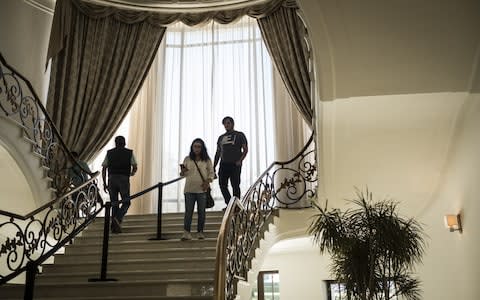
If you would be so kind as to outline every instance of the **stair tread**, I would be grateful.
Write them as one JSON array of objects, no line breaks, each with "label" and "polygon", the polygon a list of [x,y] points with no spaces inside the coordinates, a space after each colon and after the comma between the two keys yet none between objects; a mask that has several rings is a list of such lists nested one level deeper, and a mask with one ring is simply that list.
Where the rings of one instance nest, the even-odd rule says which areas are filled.
[{"label": "stair tread", "polygon": [[[191,261],[195,261],[216,260],[215,255],[210,257],[193,257],[183,258],[185,257],[179,258],[138,258],[126,259],[110,261],[107,263],[112,264],[117,264],[136,263],[149,262],[153,263],[158,262],[168,262],[177,261],[182,262]],[[98,264],[98,261],[83,260],[82,262],[64,262],[60,265],[79,265],[94,264]],[[61,264],[52,264],[44,266],[50,266],[59,265]]]},{"label": "stair tread", "polygon": [[[171,248],[149,249],[109,249],[109,254],[116,253],[128,254],[129,253],[151,253],[174,252],[186,252],[194,250],[199,251],[205,251],[216,250],[216,247],[210,246],[206,246],[204,247],[197,247],[191,248],[193,247],[183,248]],[[70,256],[78,256],[87,255],[100,254],[102,249],[96,249],[98,250],[83,251],[79,253],[75,253],[59,254],[57,255]],[[73,248],[76,246],[69,246]]]},{"label": "stair tread", "polygon": [[[124,219],[124,221],[131,220],[146,219],[150,219],[157,220],[157,214],[155,213],[153,214],[136,214],[126,215]],[[183,218],[184,216],[184,212],[175,212],[173,213],[166,213],[162,214],[162,218],[164,219],[173,218]],[[224,211],[220,210],[206,210],[207,216],[217,216],[219,217],[224,215]],[[197,216],[198,215],[194,214],[193,218],[196,218]],[[99,220],[104,218],[102,217],[98,217]]]},{"label": "stair tread", "polygon": [[[135,232],[127,232],[123,231],[123,232],[119,234],[114,234],[110,236],[117,237],[139,235],[151,234],[156,235],[156,231],[155,228],[145,228],[145,231]],[[167,234],[172,234],[183,233],[183,228],[179,228],[175,229],[172,229],[168,231],[166,231],[162,230],[162,233]],[[95,234],[89,234],[92,233],[87,231],[87,232],[79,238],[91,237],[95,237],[99,235]],[[206,229],[205,228],[204,233],[214,233],[219,231],[219,229]],[[103,232],[98,231],[98,233],[102,233],[103,235]],[[129,227],[125,227],[126,230]],[[123,227],[122,225],[122,229],[124,229]]]},{"label": "stair tread", "polygon": [[[193,240],[193,239],[189,241],[180,241],[180,235],[179,237],[175,239],[155,240],[143,240],[145,239],[139,240],[114,240],[113,243],[116,244],[133,244],[138,245],[138,243],[143,243],[147,244],[154,243],[175,243],[182,242],[180,243],[191,242],[201,243],[204,242],[216,242],[217,238],[210,238],[206,237],[205,239],[201,240]],[[100,245],[102,244],[102,240],[98,239],[99,240],[93,240],[91,243],[87,244],[72,244],[75,246],[81,246],[94,245],[98,244]],[[110,241],[109,244],[112,244],[112,241]]]},{"label": "stair tread", "polygon": [[[67,287],[86,286],[99,284],[108,285],[115,285],[119,284],[126,285],[145,285],[165,283],[167,284],[178,283],[194,283],[211,282],[215,279],[211,278],[193,279],[169,279],[147,280],[133,280],[111,281],[99,281],[91,282],[87,281],[75,282],[70,282],[62,283],[60,287],[62,288]],[[44,282],[40,282],[35,286],[40,287],[56,287],[60,285],[57,283]],[[12,284],[4,284],[3,287],[8,288],[18,288],[18,286],[22,286],[24,285]],[[111,278],[109,274],[106,279]]]},{"label": "stair tread", "polygon": [[[81,297],[73,297],[69,296],[67,300],[153,300],[151,299],[160,300],[208,300],[213,299],[213,296],[160,296],[157,295],[153,296],[128,296],[124,297],[116,296],[103,296]],[[59,297],[52,297],[44,298],[42,297],[34,299],[38,300],[54,300],[58,299],[64,300],[66,297],[61,296]],[[23,300],[23,298],[15,298],[9,300]]]},{"label": "stair tread", "polygon": [[[163,268],[159,270],[137,270],[115,271],[109,271],[109,274],[112,276],[116,275],[129,274],[145,273],[150,274],[177,273],[199,273],[214,272],[214,268],[199,268],[193,269],[189,268],[179,269],[167,269]],[[80,272],[74,272],[76,273],[67,272],[43,273],[39,276],[48,277],[65,276],[69,277],[89,275],[98,275],[98,272],[94,271],[84,271]]]},{"label": "stair tread", "polygon": [[[131,224],[123,222],[122,224],[122,228],[147,228],[154,227],[155,230],[157,225],[152,223],[152,226],[148,226],[145,224]],[[87,229],[89,233],[92,229],[94,231],[103,230],[103,221],[102,223],[95,226],[89,225]],[[166,227],[179,227],[179,228],[183,227],[183,223],[178,222],[180,223],[176,224],[166,224],[162,225],[162,229]],[[220,222],[211,222],[208,224],[204,224],[207,226],[220,226],[222,222],[218,221]]]}]

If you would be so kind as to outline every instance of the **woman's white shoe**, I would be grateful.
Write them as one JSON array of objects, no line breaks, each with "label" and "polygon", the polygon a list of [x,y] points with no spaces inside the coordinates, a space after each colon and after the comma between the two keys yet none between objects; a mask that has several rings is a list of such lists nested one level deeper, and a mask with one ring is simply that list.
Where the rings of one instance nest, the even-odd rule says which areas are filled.
[{"label": "woman's white shoe", "polygon": [[181,238],[182,241],[191,240],[192,238],[192,236],[190,232],[186,231],[185,230]]}]

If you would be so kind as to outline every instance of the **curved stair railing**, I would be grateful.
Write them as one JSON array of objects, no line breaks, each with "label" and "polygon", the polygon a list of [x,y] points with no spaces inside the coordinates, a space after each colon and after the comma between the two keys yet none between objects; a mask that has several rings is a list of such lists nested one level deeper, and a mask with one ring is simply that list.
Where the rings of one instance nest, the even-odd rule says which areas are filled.
[{"label": "curved stair railing", "polygon": [[0,53],[0,115],[17,124],[23,133],[23,137],[32,144],[32,153],[41,158],[41,164],[51,182],[51,187],[56,193],[56,198],[24,216],[5,211],[0,211],[0,264],[7,269],[0,272],[0,285],[5,283],[14,278],[23,272],[27,271],[26,286],[34,283],[28,281],[34,279],[38,266],[52,255],[80,232],[99,214],[103,207],[102,200],[99,195],[97,183],[99,172],[89,174],[91,178],[81,185],[76,187],[72,186],[68,170],[74,166],[81,167],[73,157],[63,141],[60,134],[51,120],[29,81],[7,63]]},{"label": "curved stair railing", "polygon": [[234,300],[237,293],[236,287],[239,280],[246,281],[251,261],[263,235],[273,221],[274,216],[278,216],[278,207],[288,208],[307,198],[315,196],[317,177],[317,170],[315,162],[315,151],[312,147],[314,135],[312,135],[302,150],[293,158],[288,161],[272,163],[249,189],[241,200],[233,197],[226,210],[221,226],[217,242],[215,285],[214,295],[216,300]]},{"label": "curved stair railing", "polygon": [[27,271],[26,286],[34,283],[29,281],[29,276],[35,276],[38,267],[58,250],[69,242],[90,223],[94,220],[103,208],[103,203],[98,193],[97,179],[99,174],[98,172],[86,182],[63,196],[52,201],[24,216],[0,210],[0,232],[4,235],[0,237],[0,264],[8,268],[0,276],[0,285],[6,283],[23,272]]},{"label": "curved stair railing", "polygon": [[66,146],[54,124],[47,113],[29,81],[12,67],[8,65],[4,58],[0,52],[0,114],[17,124],[22,130],[24,138],[32,144],[32,150],[34,154],[41,158],[41,164],[45,171],[47,176],[51,181],[51,189],[55,192],[57,197],[60,197],[70,190],[70,182],[68,174],[68,169],[77,163]]}]

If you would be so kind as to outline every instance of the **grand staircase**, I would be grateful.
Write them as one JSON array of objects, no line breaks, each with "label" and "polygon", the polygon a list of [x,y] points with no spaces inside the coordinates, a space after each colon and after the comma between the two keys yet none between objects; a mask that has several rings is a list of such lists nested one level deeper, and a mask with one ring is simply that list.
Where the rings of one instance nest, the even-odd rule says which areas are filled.
[{"label": "grand staircase", "polygon": [[[54,263],[42,266],[41,274],[36,277],[34,299],[98,300],[103,299],[133,300],[154,299],[183,299],[188,300],[213,299],[216,242],[223,215],[222,211],[207,211],[207,219],[204,233],[206,238],[202,240],[195,239],[188,241],[179,241],[183,231],[183,213],[164,214],[162,220],[162,237],[166,240],[149,240],[156,236],[156,215],[136,215],[126,216],[122,225],[123,233],[110,235],[108,258],[107,279],[117,279],[114,281],[89,282],[89,279],[100,279],[103,231],[103,218],[98,218],[60,254],[55,254]],[[23,299],[23,285],[6,285],[0,286],[0,299]],[[192,224],[192,232],[195,232],[197,219],[195,215]]]},{"label": "grand staircase", "polygon": [[[0,137],[9,142],[14,150],[20,139],[23,147],[19,157],[34,157],[19,164],[23,172],[32,175],[28,179],[32,185],[38,184],[34,198],[42,200],[25,213],[0,210],[0,299],[66,299],[70,300],[131,299],[183,299],[187,300],[214,299],[238,299],[237,282],[247,280],[253,258],[265,231],[278,213],[277,208],[303,207],[298,203],[316,195],[317,171],[315,160],[314,133],[300,152],[293,158],[284,162],[273,162],[251,186],[242,198],[230,202],[225,213],[221,212],[207,212],[207,221],[204,240],[180,241],[183,230],[183,213],[163,214],[162,240],[150,240],[156,236],[156,215],[127,216],[123,225],[123,233],[110,236],[107,273],[101,271],[104,220],[98,216],[110,207],[98,197],[98,172],[90,174],[91,178],[81,186],[72,187],[68,173],[69,168],[77,164],[28,80],[9,66],[0,53]],[[27,287],[6,283],[21,278],[25,274]],[[145,189],[142,193],[176,182],[180,178]],[[249,285],[243,285],[246,291],[243,298],[249,299]],[[53,200],[49,202],[52,192],[56,192]],[[36,274],[39,264],[41,270]],[[222,222],[222,231],[218,233]]]}]

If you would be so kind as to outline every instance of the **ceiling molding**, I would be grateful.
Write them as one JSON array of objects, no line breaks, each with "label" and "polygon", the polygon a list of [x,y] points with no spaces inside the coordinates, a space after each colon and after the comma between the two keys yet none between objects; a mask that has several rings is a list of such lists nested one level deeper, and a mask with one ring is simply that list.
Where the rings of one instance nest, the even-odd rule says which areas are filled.
[{"label": "ceiling molding", "polygon": [[55,6],[55,1],[57,0],[24,0],[25,3],[43,12],[53,15]]},{"label": "ceiling molding", "polygon": [[[112,6],[126,9],[137,10],[163,12],[184,12],[186,11],[193,12],[239,9],[248,6],[261,4],[271,1],[269,0],[86,0],[84,1],[106,6]],[[24,0],[25,3],[43,12],[53,15],[56,0]]]},{"label": "ceiling molding", "polygon": [[187,11],[192,12],[237,9],[253,5],[261,4],[271,1],[269,0],[86,0],[86,1],[106,6],[113,6],[121,8],[136,10],[153,11],[162,12],[160,11],[177,12],[183,12]]}]

